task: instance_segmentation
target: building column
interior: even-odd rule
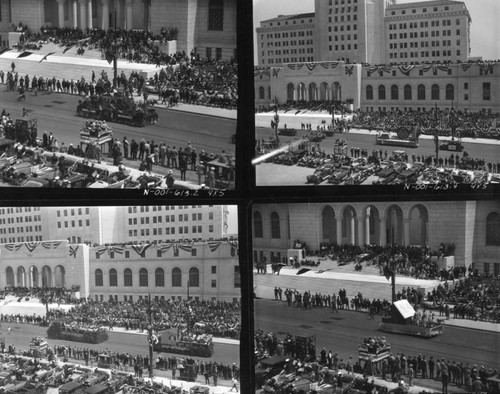
[[[355,217],[353,212],[351,212],[350,223],[350,234],[351,244],[354,245],[356,244],[356,239],[355,224],[356,222]]]
[[[105,30],[109,29],[109,0],[101,0],[102,2],[102,18],[101,27],[104,31]]]
[[[367,239],[364,239],[363,234],[364,234],[363,227],[363,218],[361,217],[357,219],[358,231],[358,244],[359,246],[363,246],[364,244],[368,243]]]
[[[92,7],[92,0],[88,0],[87,6],[88,16],[87,20],[88,26],[88,28],[92,29],[93,27],[93,21],[92,14],[93,16]]]
[[[87,22],[86,17],[87,15],[86,10],[86,6],[87,0],[78,0],[80,5],[80,28],[83,30],[85,30],[87,26]]]
[[[60,28],[63,27],[64,27],[64,9],[65,1],[67,0],[57,0],[58,6],[58,23]]]
[[[336,241],[338,245],[341,245],[342,243],[342,219],[340,218],[336,218],[336,235],[337,239]]]
[[[78,27],[78,13],[77,0],[72,0],[72,7],[73,23],[73,27],[76,28]]]
[[[297,89],[294,85],[293,98],[294,99],[292,100],[297,101]]]
[[[404,218],[404,228],[403,233],[404,241],[404,245],[407,246],[410,244],[410,219],[408,218]]]
[[[133,28],[133,11],[132,4],[133,0],[126,0],[126,29],[130,30],[131,29]]]
[[[370,216],[369,212],[367,212],[365,218],[365,240],[365,244],[371,244],[370,235]]]
[[[380,221],[380,246],[384,246],[387,244],[386,231],[386,218],[381,218]]]
[[[50,287],[55,287],[56,283],[56,271],[55,269],[51,269],[51,277],[52,283],[50,283]]]

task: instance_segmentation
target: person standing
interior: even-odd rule
[[[129,141],[128,141],[126,136],[123,137],[123,142],[124,158],[127,159],[129,158]]]

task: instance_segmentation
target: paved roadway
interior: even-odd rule
[[[109,337],[108,341],[95,345],[76,342],[48,339],[49,346],[58,345],[72,346],[97,349],[104,351],[107,350],[115,352],[126,352],[135,355],[141,354],[148,355],[148,347],[147,340],[145,335],[131,334],[116,332],[109,332]],[[36,336],[46,337],[47,327],[42,327],[34,325],[2,322],[0,326],[0,337],[5,338],[7,347],[10,344],[15,345],[18,350],[28,350],[30,339]],[[203,360],[220,362],[225,363],[235,363],[239,364],[239,345],[219,343],[214,343],[214,355],[209,359],[202,358]],[[12,330],[11,334],[7,333],[9,325]],[[168,353],[160,353],[164,356]]]
[[[114,132],[114,136],[122,140],[125,135],[129,141],[133,139],[139,140],[143,138],[157,142],[164,142],[171,146],[186,146],[188,141],[199,151],[204,150],[210,153],[219,153],[223,150],[234,153],[235,145],[231,143],[231,136],[236,132],[236,120],[220,118],[172,110],[158,109],[159,115],[159,124],[147,126],[143,128],[114,123],[110,123]],[[28,110],[29,116],[38,120],[38,134],[40,138],[44,130],[53,133],[60,143],[64,142],[66,146],[79,144],[79,131],[84,125],[86,119],[76,116],[76,107],[83,96],[56,93],[48,94],[39,93],[36,97],[30,91],[26,95],[26,101],[17,102],[18,93],[5,91],[5,86],[0,86],[0,111],[5,108],[13,119],[21,118],[23,106]]]
[[[348,147],[358,147],[362,149],[367,149],[370,153],[373,149],[386,151],[390,154],[394,150],[401,149],[406,151],[411,159],[412,154],[419,155],[433,156],[435,153],[434,143],[432,139],[420,139],[419,147],[414,149],[393,147],[382,147],[375,144],[375,139],[376,133],[374,130],[371,135],[351,133],[336,134],[334,137],[328,137],[320,143],[320,147],[328,153],[333,153],[333,146],[335,139],[340,138],[347,140]],[[314,169],[295,166],[290,166],[278,165],[270,163],[265,163],[257,166],[256,172],[257,183],[262,186],[287,185],[305,185],[307,175],[314,174]],[[484,158],[485,162],[499,162],[500,152],[500,146],[496,144],[470,143],[465,143],[465,149],[471,158]],[[274,132],[271,128],[256,127],[256,139],[274,137]],[[299,138],[306,132],[299,130],[296,137],[279,136],[282,144]],[[440,157],[449,157],[454,152],[440,151]]]
[[[357,360],[357,348],[364,338],[370,336],[380,336],[384,335],[391,345],[393,352],[414,356],[420,353],[429,356],[444,358],[448,360],[466,362],[479,365],[484,365],[488,368],[499,369],[498,349],[500,345],[500,338],[497,333],[493,333],[446,326],[444,334],[431,339],[427,339],[381,332],[377,331],[380,317],[370,320],[368,314],[349,311],[332,312],[328,309],[306,310],[286,306],[286,303],[272,300],[257,299],[254,303],[254,322],[255,330],[271,331],[281,337],[288,333],[295,335],[316,335],[318,353],[323,347],[338,353],[344,360],[351,355]]]

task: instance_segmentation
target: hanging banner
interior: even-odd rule
[[[345,66],[345,74],[349,76],[353,75],[354,66]]]
[[[12,252],[17,251],[21,248],[23,244],[14,244],[10,243],[12,244],[6,244],[4,245],[5,249],[6,249]]]
[[[69,246],[69,256],[72,257],[76,258],[76,255],[79,248],[79,245],[75,246]]]
[[[162,255],[167,251],[172,248],[172,244],[170,243],[166,243],[168,244],[162,244],[162,246],[160,248],[160,252]]]
[[[272,71],[272,76],[276,78],[280,77],[279,76],[279,74],[281,70],[281,68],[273,68]]]
[[[135,252],[140,256],[144,256],[145,251],[150,247],[151,247],[151,244],[143,244],[141,245],[131,245]]]
[[[221,242],[219,241],[209,241],[208,244],[209,248],[211,252],[215,252],[219,247],[221,244]]]
[[[108,249],[108,253],[114,252],[119,254],[123,254],[124,250],[124,248],[119,246],[109,246]]]
[[[462,69],[464,72],[469,70],[470,66],[471,68],[472,63],[462,63],[461,65]]]
[[[308,71],[312,71],[316,68],[317,64],[318,63],[306,63],[306,67],[310,70]]]
[[[294,70],[299,70],[305,65],[301,64],[289,64],[287,65],[289,69]]]
[[[33,252],[40,243],[41,242],[26,242],[25,245],[29,252]]]
[[[105,246],[102,246],[95,248],[96,255],[100,257],[103,254],[108,251],[108,248]]]
[[[407,65],[409,66],[403,65],[399,65],[398,68],[402,74],[408,76],[410,72],[415,66],[413,65]]]
[[[186,244],[181,244],[180,243],[179,248],[187,252],[191,253],[192,247],[192,245]]]

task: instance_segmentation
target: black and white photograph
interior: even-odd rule
[[[239,390],[240,375],[241,283],[239,256],[237,206],[226,205],[149,206],[126,206],[0,207],[0,335],[2,370],[1,385],[6,392],[48,392],[109,393],[115,392],[202,393],[224,393]]]
[[[236,0],[83,0],[0,0],[0,96],[1,126],[0,143],[2,186],[37,188],[110,188],[138,189],[153,188],[195,190],[196,189],[235,189],[237,80],[238,70],[236,51]]]
[[[254,356],[256,393],[331,393],[499,393],[498,332],[500,318],[498,277],[500,273],[500,201],[445,201],[411,201],[254,204],[252,212],[254,289]]]
[[[485,186],[500,181],[499,153],[500,127],[500,49],[492,26],[500,13],[498,1],[339,0],[273,1],[255,0],[254,7],[255,158],[256,186],[355,185],[410,185],[423,184],[429,187],[463,185]]]

